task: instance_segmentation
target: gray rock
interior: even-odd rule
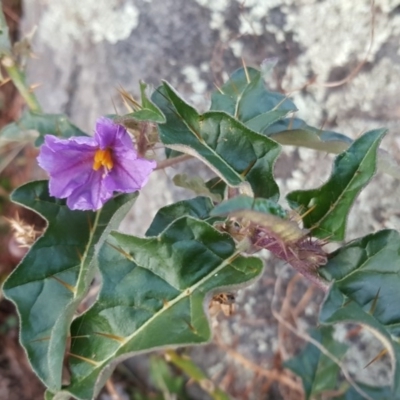
[[[279,64],[270,85],[292,95],[302,118],[317,126],[328,126],[354,137],[366,130],[384,126],[393,128],[383,144],[396,159],[400,161],[400,140],[398,136],[400,65],[398,47],[400,36],[399,2],[394,0],[376,0],[374,38],[370,52],[366,55],[371,31],[370,2],[300,0],[246,1],[243,6],[240,0],[80,0],[43,2],[30,0],[25,2],[23,29],[27,33],[34,25],[38,26],[33,46],[37,58],[30,61],[28,71],[29,81],[43,84],[36,92],[45,111],[65,112],[82,128],[90,132],[97,117],[113,111],[113,104],[123,110],[116,89],[120,86],[137,95],[139,79],[157,86],[161,79],[169,80],[185,97],[202,109],[206,107],[210,91],[242,63],[241,56],[248,65],[258,66],[265,57],[279,56]],[[271,315],[269,306],[273,286],[265,284],[283,269],[280,263],[269,261],[265,278],[238,295],[238,316],[219,325],[227,344],[237,339],[242,353],[260,365],[271,368],[273,355],[276,349],[277,325]],[[380,173],[358,199],[348,222],[350,239],[384,227],[399,228],[400,222],[395,199],[400,195],[398,181]],[[318,187],[329,174],[332,157],[309,150],[285,148],[276,172],[284,193],[295,189]],[[122,229],[137,234],[144,233],[158,207],[189,195],[173,187],[171,177],[182,168],[155,173],[136,206],[123,224]],[[203,350],[195,349],[193,353],[196,360],[212,369],[226,370],[231,360],[213,347]],[[365,56],[367,65],[348,83],[332,88],[324,86],[326,81],[339,80],[348,75]],[[239,393],[251,376],[238,365],[234,390]],[[319,299],[310,305],[314,315],[304,322],[305,326],[314,320]],[[315,84],[303,87],[313,75],[319,76]],[[248,321],[262,321],[255,329]],[[373,380],[374,374],[370,368],[371,374],[363,378]],[[191,164],[193,173],[200,164]]]

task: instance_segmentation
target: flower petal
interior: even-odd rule
[[[121,125],[114,123],[112,120],[105,117],[101,117],[96,121],[95,139],[99,145],[101,149],[111,148],[116,151],[129,150],[135,151],[133,145],[132,141],[130,137],[125,128]]]
[[[51,195],[60,198],[64,198],[69,196],[75,188],[80,186],[87,181],[92,169],[95,151],[98,146],[93,138],[80,137],[76,137],[68,139],[59,139],[51,135],[45,135],[45,144],[41,147],[38,162],[41,167],[49,173],[50,177],[49,189]]]
[[[67,200],[67,206],[73,210],[99,210],[104,204],[107,201],[113,196],[113,192],[106,189],[101,170],[96,171],[92,170],[87,176],[87,180],[81,185],[76,187],[69,196]]]
[[[154,161],[138,158],[131,139],[126,129],[107,118],[101,118],[97,121],[95,138],[81,137],[75,137],[68,139],[59,139],[50,135],[45,135],[45,142],[40,151],[38,158],[39,165],[50,174],[49,190],[51,195],[60,198],[67,198],[67,204],[70,209],[79,210],[96,210],[100,208],[113,196],[113,192],[133,192],[142,188],[147,181],[149,175],[157,165]]]
[[[136,155],[129,152],[119,153],[114,160],[114,166],[113,168],[104,179],[107,190],[127,193],[139,190],[147,183],[150,173],[156,168],[156,162],[149,160],[140,158],[136,158]]]

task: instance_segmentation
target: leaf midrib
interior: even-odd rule
[[[100,369],[99,376],[101,371],[109,361],[113,359],[118,351],[124,346],[128,343],[136,336],[142,332],[148,325],[160,316],[164,312],[186,297],[191,296],[197,288],[207,281],[214,275],[220,271],[228,265],[234,260],[235,260],[240,253],[237,249],[233,254],[226,259],[216,268],[202,278],[197,282],[191,286],[185,289],[174,299],[169,301],[167,307],[165,305],[152,316],[146,322],[130,335],[126,337],[124,341],[121,345],[117,347],[115,351],[111,354],[104,360],[99,362],[100,365],[95,368],[89,372],[89,374],[85,376],[76,383],[81,382],[88,376],[92,374],[95,369]]]
[[[354,180],[357,171],[364,162],[365,160],[370,154],[373,150],[372,149],[376,142],[380,140],[381,136],[378,137],[378,138],[374,140],[372,144],[360,162],[355,172],[344,189],[338,197],[336,201],[330,206],[328,210],[318,222],[317,224],[310,228],[313,232],[315,229],[319,229],[319,227],[322,223],[329,215],[336,210],[337,205],[344,195],[349,190],[347,190],[350,185]],[[332,177],[334,173],[334,169],[332,172]],[[375,171],[376,169],[376,163],[375,165]],[[365,186],[367,182],[363,185]],[[346,222],[345,220],[345,224],[346,226]]]
[[[81,263],[79,265],[79,273],[77,281],[74,288],[78,289],[80,285],[81,281],[84,277],[83,271],[87,269],[84,266],[97,228],[101,211],[97,211],[96,214],[92,229],[91,229],[86,247],[82,257]],[[75,290],[72,298],[68,303],[64,309],[60,316],[56,321],[53,327],[50,332],[50,337],[48,349],[47,354],[49,355],[50,345],[51,347],[52,338],[54,338],[54,330],[58,329],[60,319],[63,319],[65,310],[66,310],[80,298],[82,294]],[[48,363],[49,371],[52,371],[51,364],[51,356],[47,357]]]
[[[176,113],[180,118],[185,125],[195,138],[196,142],[206,148],[218,157],[218,159],[222,161],[225,166],[230,170],[243,182],[243,177],[229,165],[219,154],[204,141],[202,143],[199,139],[199,137],[202,137],[201,133],[199,132],[190,125],[181,114],[176,107],[174,103],[168,95],[169,100],[174,107]],[[196,113],[196,117],[201,125],[200,116],[196,110],[192,109]],[[200,154],[197,150],[192,148],[196,153],[200,155]],[[211,165],[213,165],[209,160],[204,157]],[[172,89],[168,87],[168,90],[172,90]],[[175,92],[174,95],[178,96]],[[225,114],[229,116],[229,114],[223,113]],[[180,143],[175,143],[178,145]],[[182,144],[181,144],[183,146],[187,146]]]

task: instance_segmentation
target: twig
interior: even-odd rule
[[[112,399],[113,400],[122,400],[120,396],[115,388],[115,387],[111,379],[108,379],[105,384],[106,388],[110,395]]]
[[[315,286],[311,285],[307,288],[306,292],[303,295],[301,299],[295,307],[292,312],[293,318],[297,320],[298,317],[303,311],[308,304],[309,304],[312,297],[314,293],[314,290]]]
[[[375,10],[374,12],[375,5],[375,1],[371,0],[371,24],[370,39],[369,46],[366,53],[364,57],[359,64],[355,67],[351,73],[340,81],[328,82],[316,85],[326,87],[330,88],[333,87],[337,87],[349,82],[359,73],[362,68],[366,63],[371,52],[374,40],[375,30]]]
[[[302,387],[292,379],[283,374],[282,372],[276,369],[270,370],[265,369],[261,367],[249,360],[241,354],[230,348],[224,344],[216,337],[216,342],[220,348],[224,350],[228,355],[235,359],[235,360],[255,373],[272,380],[280,383],[299,393],[303,393]]]
[[[312,344],[318,348],[321,352],[339,366],[343,375],[350,385],[352,385],[357,392],[367,400],[373,400],[370,396],[361,389],[351,376],[347,369],[341,361],[334,355],[326,349],[323,345],[313,338],[307,333],[293,326],[282,317],[279,312],[276,306],[277,302],[278,294],[280,292],[279,288],[281,287],[281,279],[278,275],[275,286],[274,295],[271,304],[271,311],[274,317],[288,329],[297,336],[301,338],[307,342]]]
[[[290,281],[288,285],[286,290],[286,294],[281,307],[280,313],[284,316],[289,317],[293,320],[292,314],[290,309],[291,305],[290,303],[292,298],[292,294],[296,284],[302,275],[296,274]],[[278,322],[278,340],[281,356],[283,360],[290,358],[290,356],[286,350],[284,343],[286,342],[285,335],[287,331],[286,327],[282,324]]]
[[[154,169],[157,170],[158,170],[166,168],[174,165],[184,161],[188,160],[192,158],[192,156],[185,154],[172,158],[163,160],[159,162],[158,163],[156,168]]]

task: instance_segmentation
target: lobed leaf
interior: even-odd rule
[[[99,253],[99,267],[104,281],[97,301],[91,309],[75,320],[71,328],[72,341],[70,362],[71,384],[62,391],[82,399],[90,399],[96,395],[118,362],[132,355],[161,347],[190,345],[204,343],[210,340],[211,332],[204,303],[212,293],[225,287],[246,285],[263,271],[261,259],[251,257],[247,258],[240,256],[231,237],[218,231],[205,222],[189,217],[183,217],[170,224],[158,237],[140,238],[113,232]]]
[[[262,74],[259,70],[249,67],[239,69],[232,74],[227,82],[218,90],[212,93],[211,105],[210,109],[216,111],[224,111],[242,122],[251,129],[261,132],[269,126],[284,117],[290,112],[297,111],[297,109],[291,100],[281,94],[267,90]]]
[[[153,95],[153,100],[166,116],[166,123],[159,126],[160,139],[168,147],[195,156],[204,162],[230,186],[241,188],[248,191],[246,183],[250,184],[252,192],[258,197],[277,199],[279,190],[272,173],[274,163],[280,151],[280,146],[272,140],[249,129],[232,117],[223,112],[210,111],[200,116],[192,106],[183,101],[165,81],[163,85]]]
[[[72,211],[61,201],[49,196],[47,181],[39,181],[26,184],[15,190],[11,197],[14,202],[34,211],[46,219],[48,225],[46,231],[36,242],[18,266],[5,282],[3,288],[4,295],[15,304],[20,317],[20,341],[26,351],[33,369],[40,379],[53,391],[60,389],[63,363],[70,323],[79,304],[88,290],[96,268],[96,253],[111,229],[117,226],[136,198],[136,194],[122,195],[111,200],[97,213],[89,211]]]
[[[325,324],[332,324],[340,322],[350,322],[358,323],[369,328],[384,344],[392,358],[393,378],[391,397],[386,397],[395,400],[400,398],[400,315],[398,305],[400,301],[400,266],[398,262],[398,256],[400,252],[400,234],[393,230],[383,230],[354,241],[332,253],[328,263],[319,269],[320,275],[329,280],[334,282],[321,311],[320,321]]]
[[[382,129],[367,132],[353,143],[347,150],[337,156],[331,176],[327,182],[318,189],[294,191],[288,194],[287,199],[291,208],[305,214],[303,221],[305,227],[310,229],[313,235],[320,238],[333,240],[344,240],[347,216],[356,197],[373,176],[376,169],[376,155],[379,144],[386,131]]]
[[[367,399],[386,400],[393,400],[391,389],[387,386],[381,387],[371,386],[361,382],[355,381],[356,387],[351,385],[347,382],[340,382],[340,366],[311,343],[309,343],[298,355],[284,362],[284,367],[288,368],[298,375],[302,380],[306,400],[311,399],[325,399],[329,392],[336,393],[334,398],[340,400],[363,400]],[[312,337],[322,344],[327,351],[338,359],[342,359],[347,349],[346,345],[335,341],[333,338],[333,329],[329,326],[322,326],[317,329],[313,330]]]

